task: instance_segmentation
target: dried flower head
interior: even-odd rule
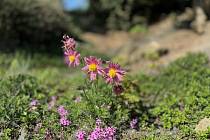
[[[76,41],[72,38],[67,35],[64,35],[63,38],[62,43],[63,41],[64,46],[62,47],[66,50],[64,51],[75,50],[76,46]]]
[[[119,94],[123,93],[124,89],[122,85],[115,85],[113,88],[113,92],[117,95],[121,95]]]
[[[52,95],[51,100],[48,104],[48,109],[51,110],[55,105],[57,98],[56,96],[53,96]]]

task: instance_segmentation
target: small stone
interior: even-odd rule
[[[204,33],[207,19],[207,17],[204,11],[201,7],[196,7],[195,10],[195,18],[193,22],[192,21],[191,26],[197,33],[201,34]]]
[[[201,132],[209,130],[208,129],[209,126],[210,128],[210,118],[205,118],[201,120],[200,120],[196,126],[195,131],[197,132]]]

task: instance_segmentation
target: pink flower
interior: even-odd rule
[[[79,96],[75,98],[74,102],[77,103],[81,102],[81,97]]]
[[[116,129],[113,127],[106,127],[104,128],[96,127],[90,134],[88,137],[88,140],[113,140],[115,139]]]
[[[116,64],[110,62],[108,68],[106,68],[104,69],[106,81],[107,83],[111,84],[115,83],[113,84],[119,85],[119,83],[123,80],[123,76],[124,76],[126,72],[120,68],[120,65]]]
[[[85,140],[85,138],[86,132],[84,131],[79,130],[76,134],[76,136],[77,140]]]
[[[72,37],[71,39],[68,35],[64,35],[63,38],[62,43],[63,41],[64,46],[63,46],[65,50],[68,50],[66,51],[71,50],[75,50],[76,46],[76,42]]]
[[[85,57],[84,59],[86,66],[82,68],[82,70],[87,72],[89,74],[90,78],[91,81],[95,80],[97,78],[97,74],[102,75],[104,74],[102,73],[104,73],[102,68],[101,65],[102,64],[101,60],[96,58],[97,57],[90,56],[89,58]]]
[[[61,117],[65,117],[68,113],[67,109],[66,111],[64,107],[65,106],[59,106],[57,110],[59,114]]]
[[[72,123],[65,117],[61,117],[60,120],[60,124],[63,126],[68,126]]]
[[[71,50],[67,51],[64,52],[66,63],[70,66],[76,67],[77,66],[80,64],[80,54],[78,52]]]
[[[104,130],[102,128],[96,127],[90,134],[88,137],[88,140],[96,140],[101,139],[101,132]]]
[[[104,127],[104,132],[106,137],[109,138],[113,138],[116,132],[116,129],[113,127],[106,127],[105,129]]]

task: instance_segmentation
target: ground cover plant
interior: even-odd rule
[[[145,119],[152,121],[152,125],[156,125],[156,127],[161,128],[167,129],[171,131],[173,135],[170,139],[209,139],[209,129],[205,131],[201,132],[195,132],[195,128],[199,121],[204,118],[208,118],[210,115],[210,110],[209,106],[210,100],[210,96],[209,83],[210,85],[209,76],[210,73],[208,57],[203,54],[189,54],[187,57],[179,59],[173,63],[156,76],[149,76],[141,75],[139,80],[142,98],[145,98],[144,104],[149,108],[149,114],[150,118]]]
[[[209,78],[210,72],[208,58],[205,54],[190,54],[183,58],[179,59],[160,71],[160,73],[153,75],[140,74],[135,76],[131,75],[118,65],[106,58],[99,59],[98,56],[89,56],[89,53],[81,53],[82,47],[76,46],[75,40],[67,36],[64,36],[63,43],[63,48],[66,66],[60,57],[35,56],[31,59],[21,53],[15,55],[3,54],[0,57],[0,73],[1,77],[0,82],[0,93],[1,97],[0,102],[0,138],[5,140],[22,138],[29,139],[74,139],[78,140],[89,139],[97,140],[118,139],[128,140],[145,139],[149,140],[154,139],[209,139],[210,130],[196,132],[195,127],[201,119],[210,117],[210,105],[209,107],[210,98],[209,87],[210,83]]]
[[[52,86],[50,82],[46,81],[47,85],[42,87],[38,83],[38,79],[28,76],[19,75],[2,80],[2,86],[0,86],[6,90],[2,90],[2,96],[6,96],[3,99],[2,106],[1,137],[4,139],[12,138],[16,139],[20,136],[35,139],[52,138],[65,139],[68,137],[72,137],[72,139],[83,139],[82,136],[88,134],[85,137],[89,139],[116,139],[116,127],[121,125],[129,120],[127,109],[122,107],[122,104],[120,100],[116,100],[116,95],[112,93],[114,91],[119,95],[122,91],[122,87],[120,84],[125,73],[118,64],[107,62],[109,63],[107,68],[101,68],[102,61],[90,55],[90,57],[83,58],[86,65],[82,70],[86,71],[88,78],[79,86],[77,90],[68,89],[68,92],[74,91],[77,93],[67,93],[66,91],[64,96],[63,93],[57,94],[57,92],[61,92],[61,84],[59,88],[54,87],[49,91],[47,86]],[[76,45],[73,39],[66,36],[64,38],[64,52],[68,65],[73,67],[79,65],[79,59],[80,55],[75,50]],[[11,69],[20,63],[16,60],[12,60],[10,66]],[[9,106],[13,106],[14,112],[6,113]],[[24,89],[13,93],[13,89],[20,89],[18,88]],[[13,113],[17,115],[14,119],[14,122],[12,121]],[[8,73],[2,69],[2,74],[6,74]],[[7,65],[7,62],[2,62],[2,65]],[[103,78],[105,78],[107,82],[102,82]],[[99,75],[104,76],[99,80]],[[30,118],[31,113],[35,115]],[[13,96],[12,100],[8,96]],[[26,116],[23,120],[21,116]],[[23,101],[24,105],[19,103]],[[134,121],[133,127],[136,125]],[[17,101],[17,105],[14,101],[13,100]],[[16,127],[15,129],[13,123],[14,123]],[[11,95],[7,93],[11,93]]]

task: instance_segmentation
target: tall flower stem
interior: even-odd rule
[[[96,116],[96,112],[95,114],[96,110],[96,106],[95,108],[96,103],[93,102],[93,99],[92,101],[88,94],[88,92],[92,91],[91,92],[91,96],[92,95],[95,93],[94,84],[95,83],[89,83],[89,82],[85,80],[85,83],[86,87],[83,87],[82,91],[83,89],[83,94],[88,103],[93,109],[94,110],[92,114],[95,118]],[[88,89],[87,93],[85,89],[86,88]],[[87,88],[90,87],[91,87],[91,89]]]

